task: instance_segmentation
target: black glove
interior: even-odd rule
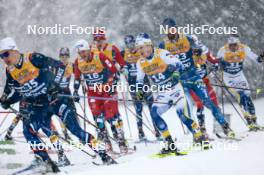
[[[264,52],[262,53],[261,53],[257,59],[258,62],[261,63],[264,61]]]
[[[220,68],[219,64],[217,63],[216,63],[212,65],[212,71],[217,72]]]
[[[55,84],[52,84],[48,91],[48,96],[50,100],[53,100],[57,98],[57,96],[59,93],[61,89],[60,89],[59,85]]]
[[[2,108],[6,109],[10,108],[10,104],[11,105],[8,100],[8,96],[5,94],[4,93],[0,99],[0,101]]]
[[[80,97],[77,90],[75,90],[73,94],[73,98],[74,102],[79,102],[80,101]]]
[[[10,108],[10,104],[11,105],[8,101],[4,101],[0,103],[2,104],[1,105],[3,109],[6,109]]]

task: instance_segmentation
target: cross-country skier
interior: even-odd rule
[[[98,132],[98,138],[106,143],[109,151],[112,151],[111,143],[108,136],[107,131],[105,124],[105,120],[109,122],[115,138],[117,139],[119,146],[121,152],[126,152],[127,148],[126,141],[124,137],[124,132],[122,126],[120,126],[118,115],[118,108],[117,101],[112,99],[116,98],[116,92],[113,85],[115,85],[118,79],[117,74],[117,70],[112,61],[106,56],[101,52],[93,52],[90,47],[87,41],[83,40],[79,40],[76,44],[76,48],[79,56],[76,59],[74,65],[75,82],[74,85],[74,96],[78,96],[78,90],[80,86],[81,75],[82,76],[86,85],[86,89],[88,98],[88,102],[92,113],[99,129]]]
[[[126,35],[124,38],[125,45],[126,47],[125,48],[121,53],[123,57],[126,64],[124,67],[124,71],[126,75],[128,83],[131,88],[136,85],[136,81],[137,69],[136,64],[137,62],[141,57],[140,53],[137,50],[135,46],[135,39],[133,35]],[[130,94],[133,100],[135,100],[134,105],[134,106],[136,110],[137,118],[138,136],[140,141],[146,140],[145,134],[143,130],[142,115],[143,108],[143,104],[141,101],[137,101],[136,92],[135,93],[135,88],[132,88]],[[153,103],[153,94],[150,92],[144,94],[144,99],[146,102],[150,110]],[[157,128],[154,123],[153,123],[155,130],[155,135],[158,140],[160,136],[160,134]],[[147,77],[145,77],[144,82],[145,85],[150,85]]]
[[[71,76],[73,73],[73,67],[72,63],[69,62],[70,55],[69,48],[60,48],[59,55],[60,61],[66,66],[64,75],[60,83],[60,87],[63,89],[65,94],[71,95],[70,88],[69,88]],[[9,127],[5,136],[5,140],[12,140],[12,133],[15,128],[18,124],[22,117],[19,113],[12,121],[11,125]],[[65,138],[68,139],[70,138],[67,132],[67,130],[62,122],[60,120],[60,124],[63,130]],[[19,108],[23,108],[23,103],[21,103]],[[52,130],[56,131],[56,128],[53,128],[54,126],[52,125]],[[73,106],[74,108],[74,102],[72,102]]]
[[[26,102],[26,110],[23,110],[23,121],[23,133],[27,141],[37,144],[41,144],[42,143],[38,136],[38,130],[41,129],[46,133],[51,132],[50,127],[51,113],[57,114],[64,122],[67,128],[84,143],[88,143],[92,146],[95,140],[92,135],[82,130],[78,123],[73,109],[65,103],[66,99],[58,96],[59,91],[61,91],[59,84],[64,73],[65,67],[62,63],[39,53],[28,53],[24,54],[20,53],[14,40],[8,37],[0,41],[0,56],[4,61],[7,67],[6,70],[6,88],[16,90],[11,97],[3,100],[1,100],[1,104],[7,108],[12,104],[18,101],[22,100]],[[33,152],[37,156],[51,168],[53,172],[58,172],[59,170],[55,163],[50,158],[46,151],[31,147]],[[104,149],[99,150],[99,154],[104,162],[109,163],[113,163],[113,160],[106,153]],[[57,68],[55,73],[50,71],[50,67]]]
[[[181,71],[181,75],[180,79],[183,85],[184,89],[186,93],[190,93],[192,91],[202,100],[204,105],[209,109],[210,109],[213,115],[220,125],[221,125],[224,132],[228,137],[232,138],[235,136],[234,132],[230,129],[229,125],[225,119],[224,115],[221,112],[219,107],[214,104],[210,98],[205,85],[202,79],[199,74],[198,70],[194,62],[193,55],[194,57],[192,48],[194,44],[198,42],[196,37],[191,36],[176,32],[172,33],[169,31],[165,39],[160,43],[159,47],[168,50],[171,54],[176,54],[178,58],[183,64],[183,68]],[[168,28],[173,28],[177,27],[174,20],[170,18],[166,18],[163,22],[162,26],[168,26]]]
[[[257,124],[257,118],[255,112],[255,107],[252,100],[250,90],[245,90],[249,88],[248,82],[243,72],[243,67],[245,59],[250,59],[258,63],[262,63],[264,58],[264,53],[260,54],[259,56],[254,53],[247,45],[241,43],[239,39],[238,35],[231,35],[228,39],[226,44],[222,47],[220,49],[217,54],[217,58],[220,59],[220,63],[223,71],[223,80],[226,86],[235,87],[228,89],[237,96],[239,103],[243,108],[245,112],[244,111],[244,116],[250,129],[253,130],[259,129],[259,126]],[[241,87],[243,89],[237,89]]]
[[[120,51],[118,47],[115,45],[107,41],[105,31],[99,30],[98,32],[93,34],[93,42],[91,46],[92,53],[93,52],[101,52],[106,56],[113,62],[116,67],[118,71],[117,74],[118,74],[124,71],[123,69],[125,65],[125,61],[124,61]],[[118,103],[115,104],[117,105],[116,108],[118,109],[118,113],[116,115],[119,121],[119,124],[122,128],[123,126],[123,121],[118,108]],[[111,128],[112,132],[116,132],[114,128]],[[114,82],[117,83],[118,81]]]
[[[217,96],[215,91],[210,83],[209,77],[208,66],[207,67],[208,62],[214,64],[218,62],[216,58],[212,55],[208,48],[207,48],[203,45],[199,43],[195,43],[192,48],[193,56],[192,55],[195,64],[197,68],[198,72],[201,77],[203,81],[206,86],[207,91],[213,103],[217,106],[219,105],[218,103]],[[196,104],[197,110],[196,114],[199,122],[199,125],[202,131],[204,132],[206,131],[205,122],[205,117],[203,112],[204,110],[204,106],[202,100],[197,96],[195,92],[191,90],[190,93],[190,94],[195,102]]]
[[[177,57],[171,54],[167,51],[163,49],[154,48],[151,40],[147,33],[142,33],[137,36],[136,41],[136,46],[138,50],[142,57],[138,60],[137,65],[137,85],[138,90],[137,94],[139,99],[143,98],[144,91],[144,87],[143,85],[145,76],[148,76],[154,84],[158,86],[158,94],[151,109],[151,116],[156,126],[157,126],[168,145],[174,144],[174,143],[168,129],[166,122],[162,119],[161,115],[171,108],[175,104],[177,114],[181,120],[186,126],[193,135],[194,141],[198,142],[202,142],[208,139],[203,135],[198,126],[189,116],[189,110],[182,86],[179,81],[178,76],[179,71],[181,70],[183,65],[177,58]],[[167,153],[176,150],[166,149],[162,149],[160,153]]]

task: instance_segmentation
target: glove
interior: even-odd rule
[[[57,98],[57,94],[58,95],[60,91],[60,87],[56,84],[52,84],[48,91],[49,100],[51,101]]]
[[[79,102],[80,101],[80,97],[77,90],[75,90],[73,94],[73,98],[74,102]]]
[[[257,59],[258,62],[261,63],[264,61],[264,52],[262,53],[261,53]]]
[[[220,68],[219,64],[217,63],[216,63],[212,65],[212,71],[217,72]]]
[[[126,77],[128,77],[128,73],[129,74],[127,66],[124,66],[124,67],[120,69],[120,73],[124,75]]]
[[[144,96],[144,92],[141,90],[140,90],[136,92],[136,99],[140,101],[142,101]]]
[[[174,72],[172,75],[172,80],[178,80],[180,77],[180,73],[178,72]]]
[[[9,106],[12,105],[8,102],[7,98],[8,100],[8,96],[5,94],[4,93],[0,99],[0,102],[3,109],[7,109],[11,107]]]
[[[4,101],[0,103],[2,104],[1,105],[3,109],[6,109],[10,108],[10,104],[11,105],[8,101]]]

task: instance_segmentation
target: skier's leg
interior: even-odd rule
[[[113,133],[114,136],[118,142],[119,146],[121,152],[126,152],[127,150],[127,145],[124,134],[123,127],[121,126],[120,125],[118,121],[118,117],[116,117],[118,113],[118,102],[116,101],[105,101],[103,105],[105,118],[110,124],[111,125],[111,129]],[[109,97],[107,98],[112,97],[108,95],[110,94],[106,94],[103,96]]]
[[[192,119],[190,115],[191,115],[188,103],[186,99],[184,91],[182,85],[179,83],[175,88],[173,91],[174,91],[174,96],[171,96],[171,98],[173,98],[176,103],[176,111],[178,115],[181,120],[193,135],[196,140],[202,141],[202,134],[198,126],[194,120]]]
[[[205,83],[208,93],[211,99],[216,106],[219,106],[219,103],[218,102],[216,93],[210,82],[209,78],[208,77],[204,77],[206,78],[203,78],[203,82]]]
[[[150,112],[153,105],[154,100],[152,92],[148,92],[150,93],[146,93],[145,97],[144,95],[145,100],[147,103],[149,110]],[[155,135],[158,140],[162,139],[161,138],[161,135],[159,130],[157,126],[155,125],[155,121],[154,123],[152,116],[151,118],[151,122],[152,121],[155,132]]]
[[[199,125],[201,129],[201,131],[205,132],[206,131],[205,122],[204,108],[203,103],[199,97],[197,96],[193,90],[191,90],[189,91],[191,96],[195,103],[197,108],[196,114],[199,124]]]
[[[251,125],[256,123],[255,107],[252,100],[250,91],[249,90],[245,90],[239,89],[229,88],[230,91],[234,94],[235,94],[239,102],[239,103],[243,108],[244,112],[244,116],[248,124],[250,128],[251,126]],[[248,82],[242,72],[239,73],[235,75],[232,75],[224,74],[224,83],[228,86],[242,88],[248,89],[249,87]]]
[[[167,137],[171,137],[169,132],[168,127],[166,123],[162,118],[162,114],[169,110],[170,106],[171,108],[171,103],[170,103],[172,100],[169,95],[171,93],[169,92],[160,92],[158,95],[156,100],[154,100],[158,102],[156,104],[155,102],[152,106],[150,111],[151,117],[155,125],[158,129],[159,131],[162,135],[165,140]]]
[[[196,81],[196,85],[193,85],[192,89],[200,98],[203,102],[206,107],[211,110],[212,113],[215,118],[222,127],[225,134],[230,137],[234,137],[234,132],[231,130],[229,125],[227,121],[226,121],[224,116],[221,112],[219,107],[214,104],[209,96],[205,85],[201,79],[197,79]]]

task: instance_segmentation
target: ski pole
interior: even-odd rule
[[[99,100],[103,100],[108,101],[106,100],[113,101],[124,101],[124,100],[125,99],[116,98],[108,97],[104,97],[88,96],[86,97],[82,96],[78,96],[81,98],[95,99]],[[150,102],[142,100],[138,100],[126,99],[125,101],[130,102],[137,102],[148,103],[146,104],[150,103],[165,104],[176,105],[176,103],[169,104],[171,103],[167,102],[160,102],[158,101]],[[58,94],[58,96],[63,97],[71,98],[75,97],[73,95],[63,94]]]
[[[244,118],[239,112],[235,106],[230,98],[225,94],[225,95],[235,110],[241,119],[245,124],[246,126],[247,124],[247,123]],[[225,89],[227,93],[228,91],[228,93],[231,97],[235,99],[235,98],[232,93],[228,90],[229,89],[225,87],[224,89]],[[215,77],[219,83],[223,83],[216,74],[215,72],[214,75]]]
[[[120,93],[122,94],[124,109],[125,107],[126,119],[128,126],[130,137],[131,138],[132,138],[132,134],[129,120],[128,116],[128,112],[126,106],[126,99],[124,93],[125,92]]]
[[[83,106],[83,111],[85,118],[86,116],[86,89],[83,81],[82,83],[82,88],[84,97],[83,102],[84,108]],[[83,125],[85,132],[86,130],[86,124],[83,120],[83,124],[84,126]]]
[[[146,126],[145,122],[142,121],[142,123],[155,137],[155,133],[147,124]],[[141,118],[137,115],[139,114],[137,114],[130,109],[130,108],[126,106],[126,108],[138,119],[139,119]]]
[[[57,137],[65,142],[69,144],[72,144],[73,146],[81,151],[87,155],[93,158],[96,158],[96,155],[93,155],[86,151],[80,148],[79,147],[78,145],[74,144],[70,141],[64,138],[59,135],[56,134]],[[21,113],[15,109],[11,107],[10,108],[11,110],[18,115],[19,114]],[[49,132],[53,132],[48,128],[44,127],[40,127],[42,128]],[[91,147],[90,143],[89,146],[95,153],[99,153],[97,151],[92,148]],[[44,143],[45,143],[38,135],[38,133],[36,133],[40,140]]]

